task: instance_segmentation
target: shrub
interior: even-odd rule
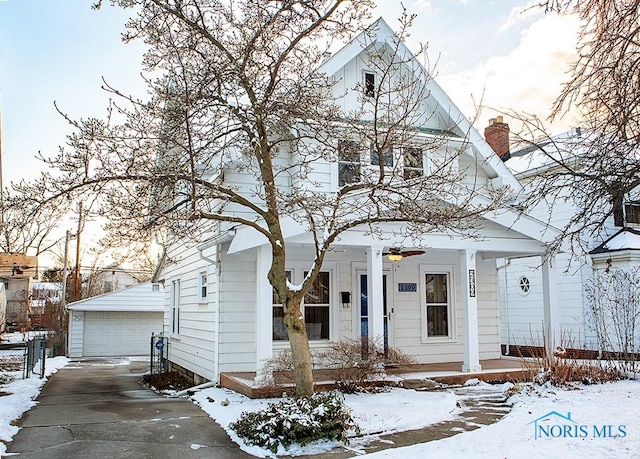
[[[574,342],[570,335],[564,333],[561,338],[561,344],[556,346],[552,355],[547,355],[546,349],[547,337],[543,332],[543,345],[538,352],[533,350],[538,348],[532,345],[531,357],[526,358],[521,356],[523,368],[527,371],[528,379],[537,384],[542,384],[549,382],[555,386],[566,386],[574,382],[580,382],[584,384],[596,384],[614,381],[621,378],[621,372],[610,362],[582,360],[567,355],[566,349],[574,347]]]
[[[334,371],[334,378],[339,389],[346,393],[352,393],[360,390],[372,381],[386,377],[385,366],[397,366],[410,365],[416,363],[414,358],[394,348],[384,348],[378,340],[356,339],[346,339],[329,343],[329,348],[318,354],[318,358],[322,360],[323,364]]]
[[[285,449],[294,444],[304,445],[317,440],[332,440],[345,441],[349,430],[359,431],[353,420],[351,413],[344,403],[343,397],[336,393],[315,394],[310,397],[289,398],[276,403],[269,404],[264,410],[253,412],[244,412],[238,420],[229,426],[250,444],[266,448],[275,453],[281,444]]]

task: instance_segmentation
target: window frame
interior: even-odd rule
[[[376,94],[376,75],[374,71],[368,70],[363,70],[363,95],[368,98],[374,98]]]
[[[532,284],[530,278],[526,275],[524,274],[519,277],[518,282],[518,293],[522,296],[528,296],[530,293],[532,288]]]
[[[329,290],[328,295],[329,303],[315,304],[310,305],[309,307],[326,307],[328,310],[328,317],[327,321],[328,329],[328,337],[324,338],[313,339],[309,336],[309,342],[311,346],[322,346],[333,339],[336,335],[340,325],[336,322],[338,314],[335,310],[337,305],[339,305],[337,288],[338,284],[338,268],[337,263],[324,263],[319,273],[328,273]],[[304,263],[294,263],[286,268],[286,271],[291,273],[290,282],[297,284],[301,283],[306,272],[308,272],[308,264]],[[276,323],[275,308],[283,308],[282,303],[275,303],[276,295],[273,291],[272,314],[272,342],[275,348],[285,348],[289,346],[288,336],[286,339],[274,339]],[[307,324],[306,315],[306,303],[304,299],[301,306],[303,315],[305,315],[305,324]],[[307,325],[307,333],[309,334],[309,330]]]
[[[631,226],[640,226],[640,202],[634,201],[628,201],[624,203],[624,223]],[[630,220],[630,215],[635,216],[634,221]]]
[[[181,335],[180,334],[181,290],[181,283],[180,279],[174,279],[171,283],[170,301],[171,305],[170,324],[170,333],[175,336]]]
[[[403,171],[402,175],[404,180],[410,180],[416,178],[425,176],[427,172],[426,163],[426,155],[424,149],[416,145],[407,145],[401,148],[401,152],[403,167]],[[408,164],[407,158],[408,158],[407,151],[415,151],[420,153],[419,160],[419,166],[414,164]],[[411,176],[408,176],[408,172],[412,174]]]
[[[456,330],[457,324],[456,317],[455,278],[456,280],[454,266],[446,265],[420,265],[420,292],[421,328],[422,343],[445,342],[451,342],[456,340]],[[447,335],[429,335],[429,315],[428,310],[430,306],[442,306],[444,303],[427,302],[427,275],[446,275],[447,299],[446,305],[447,325]]]
[[[337,186],[340,188],[361,181],[362,175],[362,149],[360,143],[353,140],[343,139],[338,141],[337,152],[338,156],[337,165]],[[342,169],[346,170],[351,169],[353,172],[353,176],[357,179],[350,181],[341,179],[343,178]],[[343,152],[348,153],[346,156]]]
[[[208,275],[207,271],[200,271],[198,274],[198,299],[202,302],[207,300],[208,292]]]

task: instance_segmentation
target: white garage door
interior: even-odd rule
[[[163,312],[90,312],[86,311],[84,321],[83,356],[113,356],[148,355],[150,351],[150,338],[152,333],[158,333],[162,330]]]

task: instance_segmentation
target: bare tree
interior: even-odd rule
[[[578,59],[570,68],[569,79],[552,107],[552,119],[569,115],[576,116],[582,128],[572,138],[554,138],[549,135],[540,120],[533,116],[525,115],[520,117],[526,127],[519,137],[536,146],[553,167],[537,180],[535,190],[531,191],[529,201],[546,203],[551,210],[559,200],[568,200],[575,206],[576,214],[565,224],[563,238],[579,246],[581,235],[599,236],[613,216],[616,226],[624,226],[626,222],[624,202],[638,200],[637,188],[640,183],[640,92],[640,2],[636,0],[549,0],[539,4],[548,11],[576,15],[581,21],[577,47]]]
[[[126,96],[104,83],[114,99],[106,119],[69,120],[76,132],[69,136],[68,148],[46,162],[59,173],[44,176],[33,186],[47,195],[46,203],[81,195],[98,195],[97,213],[108,218],[108,234],[123,245],[144,235],[159,234],[170,244],[200,241],[221,225],[243,225],[255,229],[267,239],[273,256],[268,278],[283,305],[285,323],[292,352],[297,394],[304,395],[314,392],[311,359],[301,303],[312,287],[330,247],[346,230],[363,227],[376,236],[386,222],[405,222],[400,235],[409,238],[431,231],[475,236],[480,216],[501,206],[507,190],[483,190],[481,200],[475,192],[484,184],[462,179],[471,172],[456,160],[469,145],[455,122],[434,135],[423,135],[415,148],[421,159],[427,149],[436,152],[431,172],[412,175],[402,161],[386,161],[418,135],[434,111],[424,110],[429,94],[429,75],[418,54],[414,57],[401,44],[414,17],[403,14],[397,35],[388,46],[373,46],[369,57],[380,75],[371,87],[356,88],[361,109],[346,113],[341,107],[335,81],[322,72],[323,53],[336,41],[344,41],[363,29],[374,2],[366,0],[245,1],[191,0],[118,0],[111,3],[135,8],[136,16],[129,21],[126,41],[141,37],[150,46],[144,58],[150,97],[148,101]],[[305,227],[314,238],[315,256],[301,285],[290,285],[286,273],[287,247],[282,224],[286,215]],[[334,163],[345,159],[352,176],[335,192],[318,186],[313,173],[319,165]],[[365,155],[378,167],[359,168],[357,158]],[[458,133],[456,142],[447,140],[454,131]],[[244,186],[236,179],[242,175]]]
[[[23,253],[38,256],[43,253],[50,251],[62,240],[54,233],[65,213],[57,206],[39,206],[33,202],[38,198],[32,195],[26,196],[19,192],[12,192],[5,190],[0,201],[0,251],[7,253]],[[23,184],[18,184],[18,189],[22,189]]]

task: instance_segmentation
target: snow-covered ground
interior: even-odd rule
[[[433,457],[444,458],[472,457],[477,458],[531,458],[535,457],[574,458],[627,458],[640,457],[640,381],[621,381],[602,385],[580,386],[573,390],[560,389],[549,386],[525,386],[524,391],[510,397],[509,402],[513,404],[513,410],[497,423],[441,440],[400,448],[393,448],[363,456],[360,441],[347,446],[359,457],[382,458]],[[462,410],[456,406],[457,396],[449,392],[426,392],[397,389],[385,393],[345,396],[346,401],[364,434],[373,435],[420,428],[459,416]],[[229,435],[248,453],[261,457],[272,456],[269,451],[245,444],[227,426],[240,417],[241,412],[258,410],[274,400],[252,400],[233,392],[219,388],[210,388],[197,393],[192,397],[197,404],[228,431]],[[335,443],[323,443],[289,449],[286,454],[296,455],[322,452],[335,447]],[[480,382],[475,388],[480,391],[487,391],[489,385]],[[501,391],[510,388],[508,384],[493,388]]]
[[[530,388],[511,397],[513,410],[497,423],[441,440],[400,448],[393,448],[364,456],[369,458],[396,458],[421,457],[458,458],[462,457],[485,458],[576,457],[584,458],[621,457],[640,457],[640,381],[621,381],[601,385],[581,386],[576,390],[559,389],[548,386],[526,386]],[[393,389],[387,392],[374,394],[345,395],[345,399],[364,435],[372,436],[410,429],[420,428],[460,416],[461,408],[457,406],[458,396],[449,391],[428,392]],[[230,436],[247,452],[260,457],[272,456],[267,450],[244,444],[228,427],[244,411],[257,410],[274,400],[252,400],[233,392],[219,388],[209,388],[196,393],[192,398],[206,412],[229,432]],[[6,452],[5,442],[10,441],[19,429],[10,423],[35,405],[34,399],[46,381],[34,377],[0,385],[0,401],[0,457]],[[337,445],[329,442],[289,449],[288,454],[320,453]],[[46,371],[47,377],[68,363],[65,357],[47,359]],[[501,391],[508,389],[511,385],[493,386],[480,383],[468,389],[482,391],[492,390]],[[355,441],[348,446],[360,458],[363,450],[361,441]]]

